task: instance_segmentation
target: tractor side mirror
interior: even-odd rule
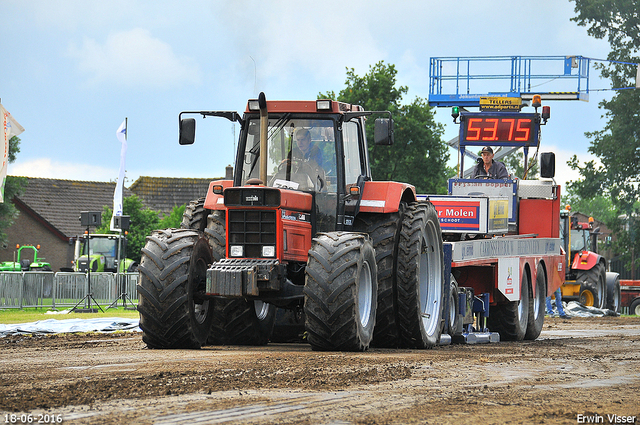
[[[555,154],[550,152],[542,153],[540,157],[540,169],[541,169],[540,173],[541,177],[546,178],[553,178],[555,175]]]
[[[196,123],[195,118],[185,118],[180,120],[179,137],[179,145],[189,145],[193,144],[195,139],[195,135]]]
[[[393,119],[387,118],[376,118],[374,126],[374,140],[376,145],[392,145],[394,141]]]

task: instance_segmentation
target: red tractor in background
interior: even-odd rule
[[[600,228],[593,229],[594,218],[590,217],[588,222],[579,222],[577,217],[571,215],[569,205],[565,210],[561,211],[560,233],[567,259],[566,279],[562,289],[562,299],[577,301],[586,306],[591,306],[602,309],[607,308],[619,313],[621,306],[621,297],[620,282],[618,273],[607,272],[607,262],[605,258],[597,253],[597,237]]]
[[[372,181],[365,131],[365,117],[374,114],[388,116],[375,121],[375,144],[390,145],[393,141],[393,123],[389,112],[364,111],[362,107],[329,100],[305,101],[268,101],[262,93],[258,99],[249,101],[244,115],[225,111],[181,112],[180,117],[180,144],[189,145],[195,141],[195,118],[182,118],[186,114],[223,117],[240,124],[241,130],[233,180],[212,181],[205,198],[191,202],[184,215],[181,229],[154,230],[143,249],[138,283],[140,322],[144,341],[150,348],[196,348],[206,344],[267,344],[272,332],[276,307],[304,311],[307,340],[315,350],[361,351],[373,344],[384,347],[430,348],[438,344],[444,327],[444,300],[448,293],[448,281],[444,277],[443,240],[436,210],[430,202],[417,202],[415,188],[406,183]]]

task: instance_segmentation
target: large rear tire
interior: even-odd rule
[[[619,276],[617,273],[606,273],[607,299],[606,308],[611,310],[616,313],[620,313],[621,309],[621,292]]]
[[[372,240],[376,256],[378,283],[376,321],[373,338],[371,345],[375,347],[395,348],[399,346],[399,335],[396,318],[397,312],[396,301],[397,251],[401,214],[404,204],[402,204],[399,213],[387,214],[374,214],[362,213],[357,216],[354,227],[356,231],[361,231],[369,234]]]
[[[309,342],[314,350],[364,351],[368,348],[373,337],[374,324],[376,319],[377,283],[375,253],[369,237],[363,234],[340,232],[322,233],[313,239],[307,262],[304,295],[305,325]]]
[[[209,211],[204,208],[205,197],[203,197],[192,201],[185,207],[185,209],[180,227],[184,229],[191,229],[200,231],[204,231],[207,223],[207,216]]]
[[[498,332],[502,340],[515,340],[520,341],[524,339],[528,327],[530,295],[529,275],[524,269],[521,278],[520,301],[512,301],[495,306],[491,308],[488,320],[488,326],[491,331]]]
[[[591,269],[578,272],[576,281],[581,283],[580,292],[580,303],[586,306],[591,306],[602,309],[606,307],[606,271],[603,263],[599,263]]]
[[[210,301],[203,297],[206,286],[206,271],[212,260],[212,254],[209,245],[205,239],[200,237],[198,232],[186,229],[168,229],[153,232],[142,250],[142,259],[138,268],[140,275],[137,287],[139,297],[138,310],[140,314],[140,327],[143,332],[143,340],[149,348],[198,348],[206,342],[213,316],[210,306]]]
[[[403,218],[398,247],[398,279],[397,283],[398,303],[398,322],[401,346],[409,348],[430,348],[438,344],[442,330],[445,297],[449,294],[449,288],[445,288],[443,243],[441,231],[436,211],[431,203],[414,203],[407,206]]]
[[[526,333],[524,339],[529,340],[533,340],[537,339],[541,332],[543,327],[546,306],[547,280],[543,264],[539,263],[537,268],[536,279],[536,287],[532,294],[533,296],[530,301],[529,306],[529,314]]]

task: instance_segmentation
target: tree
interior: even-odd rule
[[[521,179],[525,179],[524,154],[522,150],[514,152],[506,157],[502,161],[511,175]],[[537,156],[532,157],[528,155],[527,162],[527,166],[526,179],[529,180],[539,178],[539,169],[537,160]]]
[[[146,238],[153,230],[171,227],[178,228],[180,224],[185,207],[184,205],[175,207],[170,214],[161,219],[159,212],[144,206],[142,202],[136,195],[123,198],[123,215],[130,215],[130,226],[127,236],[127,257],[137,262],[140,262],[141,250],[146,242]],[[105,205],[102,215],[102,225],[96,229],[96,233],[106,234],[115,232],[110,231],[110,222],[112,215],[112,209]]]
[[[406,182],[414,185],[419,193],[446,193],[447,178],[454,173],[446,165],[449,158],[448,148],[441,138],[443,133],[442,125],[435,122],[432,110],[424,99],[417,97],[409,104],[401,105],[402,98],[408,91],[408,87],[396,85],[396,70],[394,65],[381,62],[369,67],[369,72],[363,77],[358,76],[353,69],[347,69],[346,87],[337,96],[331,91],[319,95],[319,98],[329,98],[362,106],[369,111],[390,111],[394,120],[395,142],[393,146],[375,146],[373,140],[373,119],[367,120],[367,135],[369,150],[369,157],[372,174],[375,180],[390,180]]]
[[[640,116],[637,110],[640,103],[640,90],[617,90],[612,99],[600,102],[599,107],[605,110],[607,121],[605,129],[585,134],[592,140],[589,151],[599,158],[601,164],[590,161],[581,166],[575,156],[571,163],[572,168],[579,170],[583,179],[572,184],[581,196],[592,196],[598,193],[610,193],[614,203],[624,211],[633,210],[633,205],[640,194],[638,185],[640,174]],[[587,27],[588,34],[600,39],[607,38],[611,46],[611,51],[608,56],[610,63],[599,66],[602,76],[611,80],[612,88],[616,89],[634,87],[637,67],[629,65],[639,63],[640,59],[637,55],[640,44],[640,17],[637,12],[637,2],[626,0],[575,0],[577,16],[571,19],[580,25]]]
[[[27,183],[27,178],[21,177],[7,176],[4,189],[4,202],[0,204],[0,245],[5,246],[8,242],[8,238],[6,231],[15,221],[19,213],[12,201],[15,196],[22,194]],[[14,136],[9,140],[8,163],[13,163],[17,155],[20,151],[20,138]]]
[[[640,115],[637,108],[640,103],[640,90],[626,88],[635,87],[637,66],[631,66],[640,62],[638,55],[640,47],[640,18],[637,1],[623,0],[574,0],[577,16],[571,19],[587,29],[588,34],[599,39],[607,39],[611,47],[608,57],[609,63],[599,66],[602,76],[609,79],[613,89],[618,89],[611,100],[602,101],[598,107],[605,110],[607,122],[604,129],[586,134],[591,140],[589,151],[599,159],[600,165],[595,161],[588,161],[582,166],[575,155],[570,162],[570,166],[580,172],[582,179],[570,183],[569,187],[580,197],[589,198],[601,194],[609,195],[616,209],[630,218],[637,217],[639,212],[637,200],[640,194]],[[621,227],[611,227],[621,243],[625,242],[626,246],[619,246],[621,250],[640,252],[640,238],[630,237],[640,233],[639,220],[630,220],[628,232]]]

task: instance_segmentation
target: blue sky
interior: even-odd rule
[[[125,186],[129,185],[140,176],[213,177],[224,175],[224,166],[233,163],[237,128],[224,119],[198,120],[198,139],[193,146],[178,146],[178,113],[185,110],[244,110],[247,100],[264,91],[268,99],[315,99],[319,92],[343,89],[347,66],[362,76],[379,60],[396,65],[398,83],[410,87],[404,102],[428,97],[430,57],[451,56],[542,55],[578,55],[604,59],[609,51],[608,43],[588,36],[585,29],[572,22],[574,3],[565,0],[401,1],[202,1],[198,0],[166,1],[0,0],[1,21],[0,34],[5,49],[0,66],[0,100],[24,129],[17,161],[9,166],[10,175],[114,182],[118,174],[121,149],[115,133],[126,116],[129,124]],[[568,101],[551,103],[551,119],[542,134],[542,150],[556,152],[558,182],[574,178],[565,161],[574,153],[583,161],[590,159],[585,132],[598,130],[605,126],[597,103],[612,92],[591,92],[590,102]],[[436,111],[436,119],[445,125],[445,141],[457,135],[458,127],[452,123],[448,107]],[[592,71],[590,88],[608,88],[609,84]]]

